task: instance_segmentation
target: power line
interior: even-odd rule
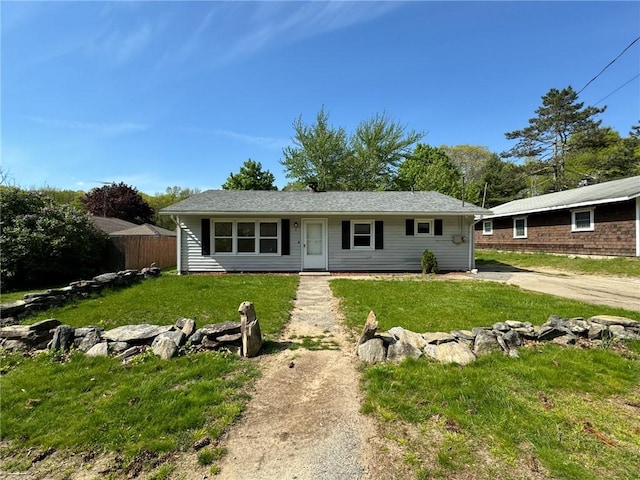
[[[604,97],[594,104],[594,106],[597,105],[607,99],[607,98],[615,93],[637,78],[640,77],[640,72],[633,77],[621,85]]]
[[[595,76],[579,91],[578,90],[578,95],[583,91],[606,70],[617,60],[632,46],[639,40],[640,40],[640,36],[638,36],[617,56],[610,62]]]

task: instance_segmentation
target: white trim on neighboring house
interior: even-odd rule
[[[640,258],[640,197],[636,197],[636,215],[635,226],[636,246],[636,256]]]
[[[176,225],[177,241],[176,239],[177,262],[177,274],[181,276],[182,268],[182,230],[180,217],[176,216],[174,219]]]
[[[513,238],[516,239],[526,239],[527,237],[528,232],[527,217],[525,216],[521,216],[517,217],[513,217]],[[517,223],[520,219],[524,221],[523,228],[523,233],[522,235],[518,235],[517,230]]]
[[[594,231],[594,207],[590,208],[578,209],[571,211],[571,232],[577,232]],[[588,212],[588,226],[583,223],[581,225],[577,224],[580,222],[584,222],[585,218],[577,218],[577,214],[583,214]]]

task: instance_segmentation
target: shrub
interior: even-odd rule
[[[0,249],[2,253],[2,263],[0,267],[0,279],[4,290],[19,288],[28,288],[56,284],[89,277],[99,273],[108,245],[108,237],[97,229],[88,216],[75,208],[67,205],[57,205],[48,197],[39,192],[25,190],[15,187],[1,186],[0,191],[0,210],[2,214],[0,225]]]
[[[435,256],[432,251],[427,249],[423,253],[421,259],[422,274],[431,273],[438,273],[438,264]]]

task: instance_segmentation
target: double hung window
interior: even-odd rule
[[[276,220],[266,220],[262,221],[250,220],[240,220],[238,221],[214,221],[214,226],[213,230],[214,236],[214,249],[215,253],[236,254],[278,254],[280,233],[279,222]]]

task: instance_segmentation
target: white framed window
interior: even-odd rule
[[[213,225],[213,240],[214,252],[217,254],[240,254],[247,255],[251,254],[268,255],[278,255],[280,242],[280,228],[279,221],[274,219],[254,220],[245,219],[236,221],[224,220],[214,220]]]
[[[594,231],[594,209],[582,209],[580,210],[575,210],[571,212],[571,232]]]
[[[415,222],[415,236],[434,236],[434,223],[433,219],[417,219]]]
[[[527,238],[527,217],[517,217],[513,219],[513,238]]]
[[[214,221],[214,229],[213,227],[214,240],[213,244],[215,253],[233,253],[233,222],[227,221]]]
[[[483,235],[492,235],[493,233],[493,220],[484,220],[483,223]]]
[[[351,226],[352,235],[351,238],[351,249],[374,249],[374,243],[373,239],[374,231],[374,221],[352,221]]]

